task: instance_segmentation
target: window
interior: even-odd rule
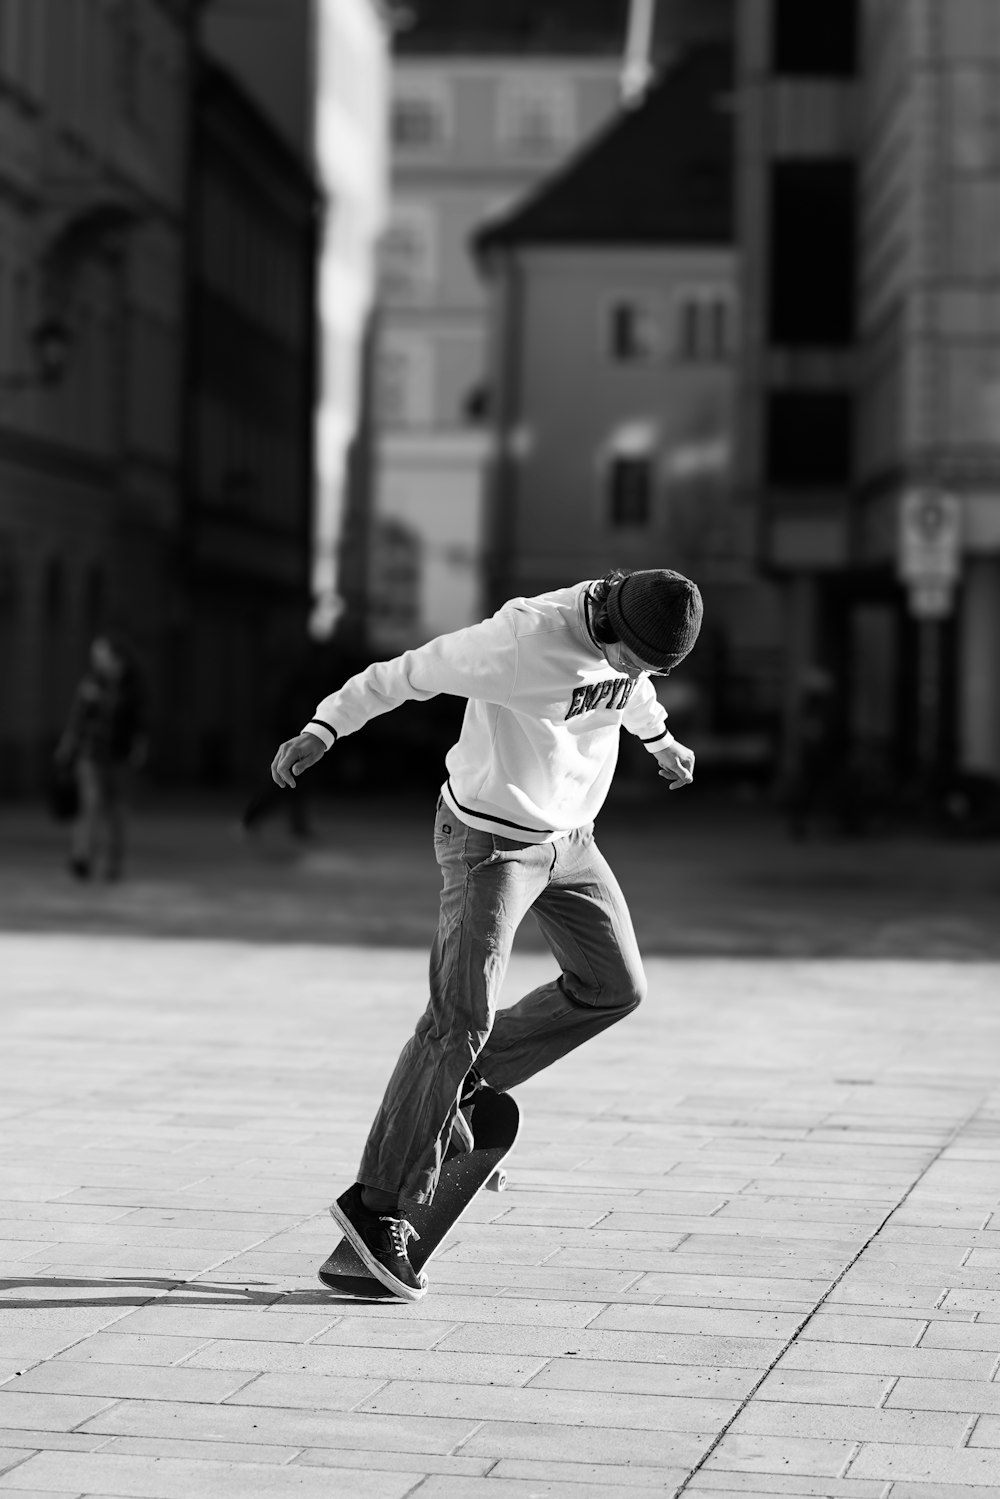
[[[677,302],[677,350],[679,358],[686,361],[720,361],[732,356],[735,347],[733,299],[726,291],[710,288],[692,288],[683,292]]]
[[[526,76],[508,78],[501,83],[498,101],[498,133],[501,143],[509,149],[517,153],[546,154],[565,147],[572,142],[575,130],[573,93],[567,80],[549,76]]]
[[[856,73],[858,46],[858,0],[772,0],[772,46],[773,70],[777,75],[796,76],[851,77]]]
[[[393,144],[403,150],[427,150],[442,145],[450,134],[448,100],[444,92],[428,90],[397,95],[393,100],[391,115],[391,132]]]
[[[777,161],[772,166],[771,193],[771,254],[769,300],[769,335],[771,344],[782,346],[844,346],[854,337],[855,272],[856,256],[855,167],[850,160],[825,161]]]
[[[611,525],[616,528],[645,527],[651,519],[653,480],[651,454],[612,454],[608,469],[609,514]]]
[[[607,346],[611,359],[621,363],[647,363],[655,358],[659,350],[659,325],[655,310],[650,303],[638,300],[623,299],[613,302],[607,311]]]
[[[436,266],[436,247],[435,224],[431,208],[420,204],[395,204],[392,209],[390,223],[383,237],[380,253],[382,283],[383,291],[390,300],[416,302],[427,299],[434,285]]]
[[[774,485],[830,486],[846,484],[851,478],[853,463],[853,408],[850,394],[845,391],[772,390],[767,396],[766,445],[767,480]]]
[[[414,336],[409,337],[396,334],[383,335],[378,351],[376,365],[376,416],[381,423],[392,426],[412,427],[428,425],[433,417],[433,349],[427,342]]]

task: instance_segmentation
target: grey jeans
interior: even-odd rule
[[[505,1092],[634,1010],[645,996],[646,982],[629,913],[619,885],[594,841],[592,823],[550,843],[527,844],[467,827],[441,801],[435,818],[434,845],[443,880],[438,928],[430,957],[430,1002],[398,1060],[367,1140],[358,1174],[359,1182],[419,1203],[432,1200],[465,1078],[473,1064],[491,1087]],[[512,1007],[496,1010],[516,928],[530,908],[562,971],[558,977],[530,992]]]

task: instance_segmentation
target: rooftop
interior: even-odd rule
[[[623,109],[595,136],[508,212],[487,222],[476,235],[477,252],[518,244],[729,244],[733,238],[733,188],[732,55],[726,46],[712,44],[691,49],[662,73],[639,104]]]

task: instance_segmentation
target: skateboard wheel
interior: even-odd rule
[[[507,1175],[506,1171],[502,1169],[498,1169],[492,1174],[487,1183],[487,1189],[493,1191],[497,1192],[505,1190],[507,1185]]]

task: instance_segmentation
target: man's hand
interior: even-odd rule
[[[281,745],[271,765],[272,780],[280,787],[295,788],[296,782],[295,778],[316,763],[325,752],[324,744],[319,737],[308,732],[304,732]]]
[[[695,759],[694,751],[674,740],[670,745],[655,753],[655,757],[660,767],[658,774],[671,782],[669,789],[674,791],[692,782]]]

